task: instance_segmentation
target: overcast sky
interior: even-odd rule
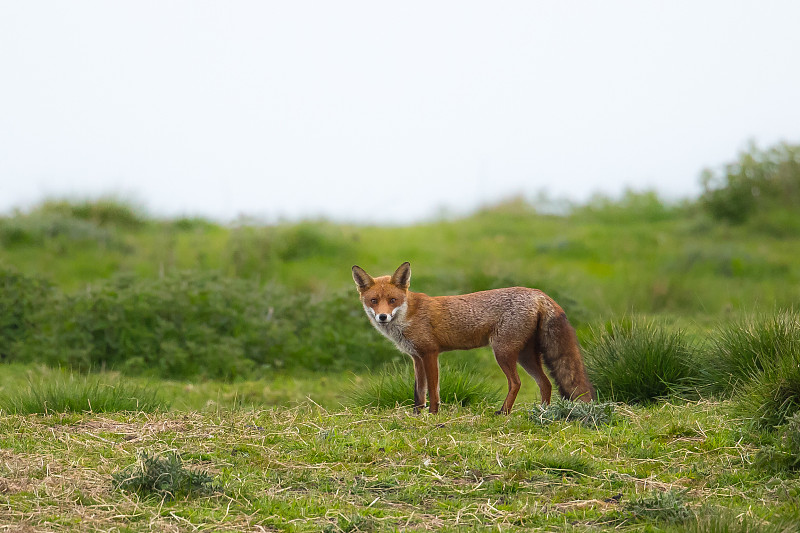
[[[672,198],[697,194],[700,169],[729,161],[753,138],[763,147],[780,140],[800,143],[800,2],[792,1],[523,1],[483,2],[217,1],[24,1],[0,3],[0,213],[49,197],[112,194],[133,198],[158,215],[197,214],[225,220],[243,213],[268,218],[325,216],[336,219],[398,223],[429,217],[443,207],[460,212],[519,192],[532,196],[539,190],[581,201],[598,191],[616,195],[626,187],[655,189]]]

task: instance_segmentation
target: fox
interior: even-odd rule
[[[454,296],[434,296],[410,291],[411,267],[410,262],[403,262],[393,274],[374,278],[356,264],[352,268],[352,274],[364,309],[372,325],[414,361],[414,413],[420,413],[425,407],[427,392],[430,413],[437,413],[440,406],[438,357],[441,352],[490,346],[497,362],[508,380],[508,393],[497,415],[510,413],[521,386],[517,363],[537,382],[543,406],[551,401],[552,385],[543,369],[542,362],[547,367],[562,398],[590,402],[596,399],[595,391],[589,379],[581,354],[576,334],[564,311],[554,300],[538,289],[522,287],[501,288]]]

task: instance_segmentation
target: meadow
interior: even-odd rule
[[[200,218],[160,219],[121,199],[51,200],[0,218],[0,528],[25,531],[359,531],[442,530],[799,531],[800,520],[800,149],[789,144],[751,149],[720,169],[704,172],[702,197],[670,203],[651,192],[627,192],[619,198],[596,197],[582,206],[516,197],[460,218],[442,216],[409,226],[368,226],[321,220],[267,224],[246,218],[224,225]],[[370,327],[357,298],[349,268],[356,263],[375,275],[392,272],[404,260],[412,263],[412,289],[437,296],[519,285],[541,288],[563,306],[576,329],[599,401],[588,407],[561,401],[542,409],[534,381],[526,376],[511,416],[493,416],[505,392],[505,379],[488,349],[442,355],[442,412],[414,415],[410,406],[413,374],[405,357]]]

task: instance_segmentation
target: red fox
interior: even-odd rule
[[[425,406],[426,390],[430,395],[429,411],[436,414],[440,405],[438,355],[444,351],[470,349],[490,345],[497,361],[508,379],[508,394],[497,414],[508,414],[511,410],[521,385],[517,369],[517,362],[534,378],[540,390],[542,403],[550,404],[551,384],[541,367],[544,362],[555,381],[562,397],[590,402],[596,397],[584,366],[576,335],[562,308],[542,291],[521,287],[502,288],[462,295],[433,297],[408,290],[411,276],[410,263],[404,262],[392,275],[374,278],[358,266],[352,266],[352,273],[367,315],[374,326],[403,352],[412,357],[415,375],[414,410],[418,413]]]

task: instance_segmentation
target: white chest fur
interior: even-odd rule
[[[405,303],[397,309],[389,323],[384,324],[378,323],[372,310],[365,305],[365,311],[373,326],[383,335],[392,341],[399,350],[413,357],[419,355],[411,341],[404,336],[404,331],[408,324],[405,319],[407,304]]]

